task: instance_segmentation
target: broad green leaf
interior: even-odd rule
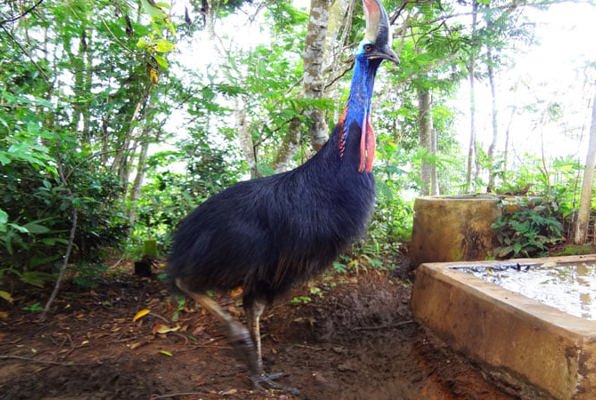
[[[158,7],[153,5],[147,0],[142,0],[142,5],[145,10],[151,17],[159,19],[163,19],[167,17],[167,15]]]
[[[21,274],[20,278],[23,282],[40,288],[44,287],[45,283],[53,279],[53,274],[46,273],[42,272],[32,271],[26,271]]]
[[[4,165],[2,166],[9,164],[11,161],[11,159],[7,156],[6,152],[2,151],[0,151],[0,164]]]
[[[63,257],[61,256],[63,255],[51,255],[53,256],[39,257],[35,256],[31,258],[30,263],[29,261],[29,266],[33,268],[43,265],[45,265],[58,260]]]
[[[23,226],[13,223],[9,223],[8,226],[21,233],[29,233],[28,229]]]
[[[149,45],[149,44],[146,39],[147,38],[141,37],[138,41],[136,45],[139,48],[144,49],[148,47]]]
[[[165,39],[158,39],[155,43],[155,49],[157,52],[164,53],[172,51],[175,47],[175,45],[171,42]]]
[[[47,233],[51,230],[50,229],[46,227],[35,222],[32,222],[28,223],[23,226],[29,233],[36,234],[43,234]]]
[[[162,57],[158,55],[155,55],[154,58],[155,60],[162,69],[167,70],[169,66],[169,65],[165,58]]]

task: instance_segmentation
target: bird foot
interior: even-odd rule
[[[269,389],[286,392],[297,396],[300,392],[297,388],[286,386],[275,382],[275,380],[287,375],[286,373],[282,372],[276,372],[267,374],[263,372],[259,374],[251,376],[250,379],[252,383],[254,388],[258,390],[265,390]]]

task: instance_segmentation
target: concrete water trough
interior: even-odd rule
[[[449,345],[478,363],[483,369],[509,391],[523,399],[596,400],[596,255],[581,256],[477,262],[426,263],[418,267],[412,298],[412,307],[415,317]],[[536,290],[529,290],[530,286],[536,286]],[[527,273],[536,270],[536,275]]]

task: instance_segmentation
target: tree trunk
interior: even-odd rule
[[[472,187],[472,169],[474,162],[474,157],[478,155],[475,153],[476,138],[475,123],[475,113],[476,109],[475,102],[475,93],[474,84],[475,80],[474,76],[475,72],[475,57],[472,53],[470,57],[468,69],[469,69],[470,97],[470,137],[467,162],[466,181],[465,192],[469,192]],[[472,12],[472,36],[475,36],[476,32],[477,20],[478,3],[474,0],[472,4],[473,9]]]
[[[282,143],[274,161],[273,165],[276,173],[287,171],[291,168],[291,163],[293,156],[297,153],[300,146],[301,132],[301,123],[298,117],[294,117],[289,123],[288,132],[282,140]]]
[[[94,47],[93,38],[94,29],[89,29],[88,34],[86,38],[87,42],[85,54],[86,55],[85,78],[85,92],[88,96],[92,96],[93,78],[93,57],[94,59],[93,51]],[[82,110],[83,114],[83,137],[88,138],[89,142],[91,142],[91,119],[90,106],[88,102]]]
[[[431,189],[432,187],[431,193],[434,197],[440,195],[438,175],[437,167],[436,163],[432,163],[431,166]],[[436,131],[432,125],[432,111],[430,120],[431,126],[432,153],[433,155],[437,155],[437,136]],[[432,101],[431,103],[431,111],[432,109]]]
[[[205,25],[205,29],[208,35],[209,39],[213,41],[215,38],[215,21],[216,17],[215,12],[219,2],[219,0],[208,0],[204,2],[203,1],[204,9],[206,5],[206,10],[203,11]]]
[[[324,73],[325,45],[327,33],[329,14],[329,9],[331,4],[331,0],[311,0],[311,5],[308,29],[305,41],[305,47],[303,55],[304,68],[303,83],[303,97],[311,99],[319,99],[323,98],[325,85]],[[313,149],[317,152],[324,144],[328,138],[328,128],[325,118],[325,112],[319,109],[310,109],[305,111],[305,115],[310,119],[309,134]]]
[[[418,88],[418,95],[419,108],[418,113],[419,135],[419,144],[425,150],[428,155],[433,153],[432,125],[431,102],[431,98],[430,91],[426,88]],[[421,170],[420,174],[421,182],[421,194],[425,196],[429,195],[433,192],[432,177],[432,165],[428,162],[427,157],[424,157],[421,163]]]
[[[143,141],[142,139],[140,154],[139,155],[136,174],[133,185],[130,195],[131,206],[129,210],[129,223],[132,228],[136,220],[136,204],[138,199],[140,195],[141,188],[144,178],[145,174],[149,143],[148,136],[148,131],[147,126],[142,134]]]
[[[574,244],[582,244],[587,243],[589,222],[591,210],[591,197],[593,185],[594,171],[596,160],[596,89],[592,103],[592,110],[590,134],[588,152],[583,177],[582,189],[578,214],[574,235]]]
[[[325,96],[326,74],[324,60],[329,59],[329,53],[333,52],[334,56],[328,64],[332,66],[336,64],[335,52],[329,49],[334,47],[336,39],[343,24],[336,22],[346,15],[345,9],[349,6],[347,0],[311,0],[310,14],[308,28],[303,55],[303,63],[304,67],[303,80],[300,96],[309,99],[321,99]],[[302,124],[298,118],[293,118],[289,124],[288,131],[282,140],[282,144],[276,156],[273,167],[276,172],[281,172],[290,168],[292,159],[298,151],[302,135]],[[314,152],[318,151],[328,139],[329,129],[326,120],[324,111],[317,109],[308,109],[303,113],[310,121],[308,132]],[[331,25],[328,24],[331,15]]]
[[[494,155],[498,137],[498,125],[497,120],[498,112],[496,102],[496,96],[494,76],[494,72],[492,64],[492,56],[490,46],[488,49],[488,76],[491,93],[492,135],[492,140],[487,153],[489,169],[489,177],[488,181],[487,192],[494,192],[495,178],[496,174],[494,162]]]
[[[332,99],[338,98],[337,86],[340,79],[335,78],[341,75],[346,67],[342,57],[345,53],[344,49],[348,44],[352,25],[355,1],[347,0],[335,0],[331,6],[329,12],[329,19],[327,32],[325,58],[330,61],[326,63],[325,73],[328,78],[328,82],[325,89],[325,97]],[[334,122],[338,120],[343,110],[340,106],[335,109],[335,114],[332,119]]]
[[[146,112],[147,104],[151,90],[153,86],[151,83],[147,83],[147,85],[143,90],[137,103],[129,118],[127,127],[123,130],[120,145],[115,154],[111,169],[113,172],[118,174],[125,188],[128,184],[129,174],[129,164],[131,149],[131,144],[133,140],[133,136],[135,129],[135,122],[143,119],[143,113]]]
[[[510,144],[510,133],[516,111],[516,110],[515,106],[511,111],[510,117],[505,132],[505,145],[503,165],[503,171],[505,177],[508,170],[509,142]]]
[[[247,116],[246,104],[239,101],[236,106],[237,112],[236,116],[238,129],[238,138],[242,152],[250,170],[251,179],[257,177],[258,175],[255,151],[254,145],[250,131],[250,125]]]

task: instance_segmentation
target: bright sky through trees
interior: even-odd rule
[[[544,152],[549,157],[569,155],[583,159],[587,145],[586,131],[589,124],[589,100],[592,94],[591,83],[594,79],[584,67],[596,61],[596,23],[596,7],[589,3],[570,3],[556,4],[544,10],[529,8],[525,10],[529,22],[535,24],[535,44],[519,46],[517,52],[511,55],[512,69],[497,72],[497,81],[500,135],[498,149],[505,149],[505,130],[510,122],[510,147],[514,159],[528,153],[540,156],[542,151],[542,134],[544,138]],[[250,24],[246,14],[241,12],[218,22],[219,46],[223,48],[233,47],[247,49],[272,40],[260,16]],[[195,40],[188,49],[185,43],[180,43],[180,54],[186,66],[192,68],[207,68],[208,64],[216,65],[224,60],[223,56],[217,54],[209,40]],[[477,115],[478,139],[485,150],[488,146],[492,134],[490,126],[490,95],[487,80],[477,83],[478,96]],[[453,102],[458,114],[456,129],[464,152],[467,146],[469,132],[468,99],[468,83],[464,80]],[[544,110],[554,108],[561,111],[561,116],[555,121],[544,122]],[[296,5],[306,11],[310,2],[306,0],[294,0]],[[511,118],[513,108],[517,109]],[[201,36],[207,37],[204,31]]]
[[[528,153],[540,156],[542,151],[542,134],[544,138],[544,153],[548,158],[569,155],[584,161],[587,148],[587,138],[590,122],[590,100],[593,95],[595,76],[594,65],[591,72],[587,65],[596,63],[596,25],[596,7],[585,3],[554,4],[545,10],[530,8],[525,11],[529,21],[535,24],[535,43],[520,48],[512,57],[513,65],[509,70],[501,71],[496,76],[498,96],[500,138],[498,148],[504,149],[505,130],[510,121],[513,107],[518,109],[511,123],[511,148],[514,162]],[[484,149],[488,147],[492,135],[490,123],[490,93],[487,80],[477,85],[478,113],[478,137]],[[455,103],[460,111],[457,125],[460,141],[465,149],[469,140],[468,83],[463,81]],[[560,111],[560,116],[553,122],[543,113],[548,108]]]

